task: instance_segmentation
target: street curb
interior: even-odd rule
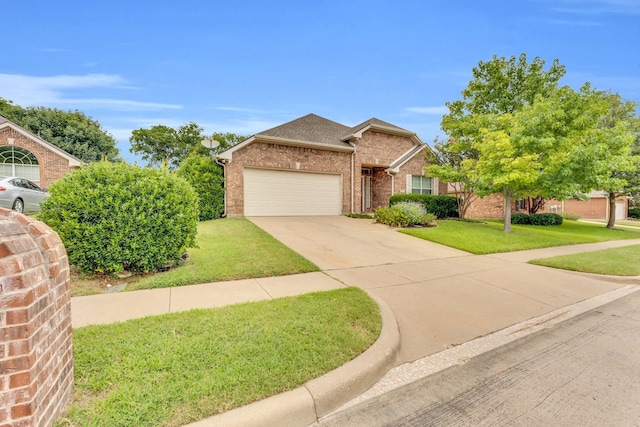
[[[300,387],[187,425],[191,427],[212,427],[216,426],[235,427],[255,427],[282,426],[301,427],[308,426],[361,394],[375,384],[392,368],[396,365],[400,347],[400,336],[398,324],[392,311],[386,303],[374,296],[370,295],[379,306],[382,319],[382,328],[379,336],[373,345],[356,358],[318,378],[309,381]]]
[[[397,366],[391,369],[384,378],[364,393],[341,407],[328,417],[356,405],[457,365],[463,365],[473,358],[540,331],[546,329],[629,295],[640,291],[640,287],[636,285],[628,285],[617,289],[576,303],[510,326],[503,329],[420,359]]]

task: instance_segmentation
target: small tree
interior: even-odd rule
[[[468,145],[451,138],[444,142],[436,140],[434,144],[434,150],[427,153],[427,161],[432,164],[424,168],[427,175],[437,177],[453,189],[457,202],[458,216],[465,219],[467,209],[477,197],[474,191],[477,184],[471,176],[469,168],[469,161],[477,159],[477,152]],[[465,159],[470,160],[466,163],[462,163]]]

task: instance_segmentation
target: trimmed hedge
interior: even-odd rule
[[[50,186],[50,195],[43,204],[39,218],[59,234],[67,250],[69,262],[85,272],[112,274],[125,270],[140,272],[153,271],[167,263],[179,262],[187,247],[195,247],[198,217],[198,197],[188,182],[165,170],[144,168],[124,163],[95,162],[78,170]]]
[[[449,218],[458,218],[458,210],[457,201],[454,196],[415,194],[397,194],[390,197],[389,202],[391,206],[401,202],[414,202],[419,203],[425,208],[427,212],[435,215],[438,219]]]
[[[528,215],[520,213],[514,213],[511,218],[511,224],[532,225],[547,226],[560,225],[563,223],[563,219],[561,215],[553,213],[545,213]]]
[[[519,213],[513,213],[511,219],[511,223],[514,224],[519,224],[526,225],[530,224],[529,214]]]
[[[640,208],[632,208],[628,210],[628,216],[629,218],[640,219]]]

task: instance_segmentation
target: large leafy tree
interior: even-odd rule
[[[519,56],[507,58],[494,56],[491,61],[481,62],[472,70],[473,78],[462,92],[463,99],[447,103],[450,112],[442,117],[441,129],[449,136],[447,142],[436,144],[435,148],[439,158],[439,164],[428,168],[430,174],[458,187],[460,203],[470,202],[477,193],[483,195],[487,192],[477,192],[478,176],[473,172],[479,157],[479,142],[485,138],[484,131],[497,124],[495,118],[504,114],[514,114],[525,106],[533,103],[537,96],[547,96],[558,87],[558,81],[565,75],[565,69],[556,59],[546,71],[545,62],[537,57],[529,64],[525,53]],[[465,215],[466,208],[463,204],[461,216]]]
[[[79,111],[67,111],[42,107],[32,107],[24,108],[14,104],[10,101],[0,98],[0,114],[34,134],[69,153],[85,162],[92,162],[104,159],[114,161],[119,160],[119,151],[116,146],[116,142],[112,135],[105,131],[98,122]]]
[[[157,166],[166,163],[170,169],[177,169],[181,161],[186,158],[188,154],[198,146],[204,138],[203,129],[195,123],[191,122],[175,129],[164,125],[157,125],[147,129],[144,128],[133,130],[130,138],[131,146],[130,151],[141,156],[143,160],[147,161],[150,166]]]
[[[482,119],[490,125],[481,130],[481,137],[474,142],[480,154],[473,166],[473,175],[478,181],[478,194],[502,193],[505,203],[505,231],[510,231],[511,203],[513,199],[538,196],[561,200],[602,187],[609,181],[616,189],[621,183],[620,179],[614,180],[610,177],[615,169],[628,170],[630,166],[628,153],[633,137],[625,123],[620,122],[610,127],[601,126],[602,117],[606,116],[609,104],[603,94],[586,85],[577,92],[568,87],[562,87],[544,97],[538,96],[534,103],[523,106],[519,112],[497,116],[486,116]]]
[[[609,216],[606,228],[614,228],[616,219],[615,215],[616,211],[615,207],[617,198],[623,196],[632,196],[640,193],[640,118],[636,113],[638,105],[634,102],[622,99],[619,94],[607,92],[601,95],[609,106],[607,114],[601,118],[601,127],[608,129],[623,127],[627,129],[628,133],[627,137],[632,139],[628,155],[612,158],[610,164],[606,165],[612,174],[603,176],[597,188],[603,190],[607,193],[609,205]],[[613,140],[608,145],[617,143],[619,141]]]

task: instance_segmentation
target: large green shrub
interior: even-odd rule
[[[202,221],[220,218],[224,211],[224,180],[222,167],[216,163],[210,156],[204,156],[196,154],[188,156],[181,164],[177,174],[189,182],[198,195],[199,199],[199,219]]]
[[[628,216],[629,218],[640,219],[640,208],[632,208],[628,210]]]
[[[530,221],[531,225],[549,226],[560,225],[563,223],[563,219],[561,215],[554,213],[542,213],[540,214],[534,214],[530,215]]]
[[[194,247],[198,217],[198,199],[196,193],[186,181],[164,170],[144,168],[124,163],[95,162],[79,170],[50,186],[50,195],[43,204],[39,219],[51,226],[60,236],[67,250],[70,263],[84,271],[111,274],[126,270],[141,272],[151,271],[168,262],[178,261],[187,247]]]
[[[412,202],[401,202],[389,207],[382,207],[375,210],[374,218],[376,222],[382,223],[396,227],[406,227],[414,225],[432,225],[435,219],[435,215],[428,213],[420,203]]]
[[[419,203],[425,207],[426,211],[434,215],[438,218],[454,218],[458,217],[457,204],[457,199],[453,196],[419,194],[397,194],[390,197],[389,204],[394,205],[401,202],[414,202]]]
[[[513,213],[511,217],[511,222],[512,224],[516,224],[525,225],[530,224],[530,218],[528,214],[520,213]]]

